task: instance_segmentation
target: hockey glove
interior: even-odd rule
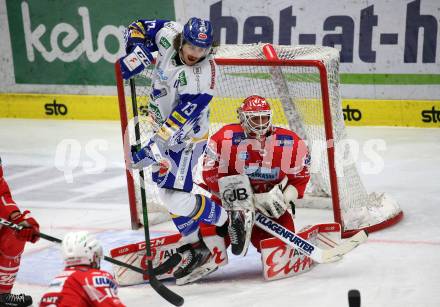
[[[33,243],[37,242],[39,239],[39,225],[37,221],[32,217],[30,216],[30,212],[29,210],[25,210],[24,212],[19,214],[12,219],[12,222],[19,225],[24,227],[23,229],[15,233],[16,237],[21,240],[26,241]]]
[[[275,218],[279,218],[286,211],[287,207],[282,190],[287,183],[287,177],[285,177],[280,184],[275,185],[269,192],[265,193],[259,193],[254,195],[254,202],[256,209],[265,215],[269,217]]]
[[[144,46],[146,42],[146,35],[144,26],[141,21],[136,21],[138,22],[134,22],[128,26],[124,33],[124,36],[126,51],[127,54],[131,53],[135,48],[137,46]]]
[[[132,52],[123,57],[119,60],[122,76],[125,80],[129,79],[143,71],[153,61],[153,57],[151,53],[142,45],[136,45]]]
[[[131,165],[130,165],[132,169],[142,169],[154,163],[155,163],[155,161],[152,155],[150,147],[148,145],[142,148],[138,148],[141,146],[136,145],[132,145],[131,148]]]
[[[154,140],[150,140],[150,142],[144,147],[140,148],[140,145],[131,145],[131,157],[132,159],[131,164],[131,168],[136,169],[141,169],[146,167],[157,164],[160,168],[164,167],[161,164],[164,159],[162,152],[163,150],[161,146],[157,144]]]

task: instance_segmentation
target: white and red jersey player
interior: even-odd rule
[[[251,96],[245,99],[238,111],[241,124],[228,124],[211,136],[204,162],[203,178],[212,193],[215,200],[220,202],[218,180],[223,177],[232,175],[243,174],[248,176],[256,198],[258,198],[258,193],[267,193],[287,176],[287,184],[295,188],[294,198],[302,198],[307,184],[310,178],[308,167],[310,158],[306,144],[296,133],[287,129],[272,126],[271,121],[272,112],[269,105],[265,98],[258,96]],[[254,226],[252,231],[251,242],[260,251],[260,241],[273,236]],[[292,215],[287,210],[274,220],[294,232],[294,224]]]
[[[39,224],[34,218],[30,216],[30,211],[24,210],[22,213],[12,197],[10,189],[3,175],[2,163],[0,157],[0,218],[4,219],[24,227],[21,231],[17,232],[9,228],[0,226],[0,305],[4,304],[7,306],[28,306],[32,304],[32,298],[27,295],[19,295],[11,293],[21,261],[21,256],[24,250],[25,245],[27,241],[34,243],[39,239]]]
[[[42,296],[39,307],[122,307],[126,306],[120,300],[117,295],[117,284],[110,273],[99,269],[102,256],[102,247],[93,235],[83,231],[68,233],[63,240],[62,245],[62,252],[66,266],[65,270],[54,279],[51,283],[48,292]]]
[[[89,307],[93,306],[100,307],[111,307],[116,306],[120,307],[125,306],[117,296],[117,285],[110,273],[98,269],[94,269],[87,266],[75,266],[67,268],[52,281],[50,290],[42,298],[40,302],[40,307],[65,307],[69,306],[84,307]]]

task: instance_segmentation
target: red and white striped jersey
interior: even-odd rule
[[[248,176],[255,193],[261,193],[268,192],[286,176],[289,184],[295,187],[298,192],[298,198],[302,198],[307,184],[310,178],[309,170],[310,158],[307,146],[299,136],[290,130],[274,126],[263,141],[248,137],[240,124],[228,124],[211,136],[204,161],[203,179],[213,193],[219,193],[218,181],[220,177],[243,174]]]
[[[67,268],[51,282],[49,291],[41,298],[39,307],[69,307],[73,306],[78,307],[122,307],[126,306],[120,300],[117,295],[117,284],[110,273],[98,269],[94,269],[86,266],[77,266]]]

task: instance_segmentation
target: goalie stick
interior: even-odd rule
[[[181,260],[181,256],[178,254],[174,254],[166,260],[166,261],[155,268],[153,270],[156,275],[160,275],[164,274],[172,268],[179,264]],[[148,274],[148,271],[124,262],[115,259],[104,255],[103,259],[108,262],[120,266],[130,269],[141,274]],[[16,231],[21,231],[24,227],[20,225],[15,224],[0,217],[0,225],[5,226],[12,229]],[[39,237],[52,242],[58,243],[62,243],[61,239],[39,232]]]
[[[360,231],[340,244],[329,249],[323,249],[318,247],[309,241],[302,238],[293,232],[264,215],[258,211],[256,211],[255,225],[289,245],[297,249],[305,254],[318,263],[330,263],[341,259],[343,255],[349,252],[367,240],[368,234],[364,229]],[[209,193],[209,187],[204,183],[195,183],[201,188]]]
[[[157,279],[156,275],[153,269],[152,260],[153,259],[151,251],[149,228],[148,217],[148,213],[144,183],[144,172],[141,168],[139,172],[141,192],[141,198],[143,217],[143,224],[145,239],[145,248],[147,260],[149,280],[150,284],[155,291],[167,301],[176,306],[180,306],[184,304],[184,299],[176,293],[172,291]],[[135,119],[138,119],[138,113],[136,92],[136,88],[133,79],[129,80],[131,92],[131,98],[133,115]],[[136,143],[140,143],[140,139],[139,122],[134,124]],[[117,79],[122,80],[120,65],[116,63],[115,68]],[[123,88],[118,87],[118,97],[125,99]],[[125,140],[123,140],[124,144]]]
[[[368,234],[363,230],[360,231],[353,236],[345,240],[340,244],[329,249],[323,249],[318,247],[309,241],[302,238],[293,232],[266,216],[257,211],[256,214],[255,224],[260,228],[278,238],[287,244],[297,249],[308,256],[313,260],[319,263],[327,263],[334,262],[341,259],[343,255],[349,252],[367,240]]]

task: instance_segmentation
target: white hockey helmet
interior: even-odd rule
[[[101,259],[103,256],[103,251],[102,247],[97,239],[91,234],[86,231],[81,231],[79,232],[73,232],[66,234],[62,242],[62,252],[64,261],[66,267],[70,266],[81,265],[85,265],[94,267],[99,269]]]
[[[241,126],[242,126],[246,133],[252,136],[260,137],[265,136],[268,131],[272,128],[272,112],[271,108],[269,104],[265,98],[257,95],[253,95],[246,98],[238,109],[237,111]]]

